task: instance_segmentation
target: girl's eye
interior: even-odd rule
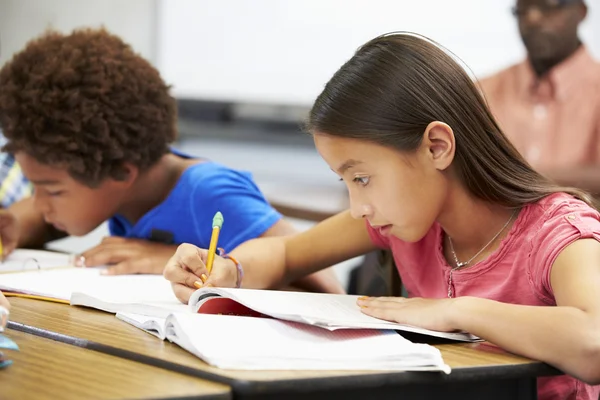
[[[47,192],[48,196],[54,197],[59,196],[62,194],[63,194],[64,191],[58,191],[54,192]]]
[[[369,177],[363,176],[356,176],[358,177],[354,177],[353,181],[363,187],[367,186],[370,180],[369,181]]]

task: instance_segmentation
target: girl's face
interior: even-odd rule
[[[449,154],[445,142],[431,141],[426,136],[416,152],[406,153],[363,140],[338,137],[316,132],[314,139],[317,150],[333,171],[341,177],[348,187],[350,200],[351,211],[353,218],[364,218],[383,235],[393,235],[405,241],[414,242],[423,238],[439,215],[447,197],[449,188],[447,174],[443,172],[450,164],[453,153],[451,148],[450,160],[446,159]]]

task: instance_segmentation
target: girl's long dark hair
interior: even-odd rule
[[[559,186],[533,169],[506,138],[489,110],[477,86],[461,66],[447,53],[428,39],[407,33],[394,33],[377,37],[359,48],[355,55],[338,70],[315,101],[307,122],[309,132],[320,132],[335,136],[365,140],[403,151],[414,151],[420,144],[426,127],[433,121],[441,121],[452,127],[455,137],[456,147],[453,170],[469,192],[481,199],[513,208],[537,201],[553,193],[565,192],[593,206],[595,202],[587,192],[573,188]]]

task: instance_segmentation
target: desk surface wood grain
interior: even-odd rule
[[[26,333],[9,329],[4,333],[19,345],[20,351],[7,351],[6,356],[14,361],[12,365],[0,371],[0,397],[4,399],[26,399],[30,398],[43,399],[110,399],[117,398],[140,399],[148,398],[159,399],[192,397],[197,398],[230,398],[230,388],[224,385],[199,379],[163,369],[89,350]]]

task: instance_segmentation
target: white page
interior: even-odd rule
[[[117,312],[115,317],[138,328],[161,339],[165,340],[165,328],[166,318],[148,316],[132,313],[121,312]]]
[[[245,369],[333,369],[354,370],[377,369],[410,370],[414,368],[443,370],[449,372],[449,368],[443,362],[439,350],[431,346],[422,344],[414,344],[392,331],[364,330],[341,330],[333,332],[304,324],[270,319],[219,315],[175,313],[167,318],[167,337],[171,340],[213,365],[224,368]]]
[[[9,274],[0,274],[0,290],[11,291],[70,301],[74,305],[81,305],[95,308],[110,312],[124,311],[156,316],[165,317],[171,312],[184,310],[188,308],[178,301],[173,292],[170,283],[161,275],[132,275],[102,276],[100,268],[67,268],[61,269],[43,270]]]
[[[209,288],[196,291],[192,296],[189,303],[191,308],[197,311],[199,302],[203,294],[210,293],[217,293],[230,298],[256,311],[278,318],[293,321],[302,322],[327,328],[332,330],[342,328],[395,329],[462,341],[477,340],[475,336],[462,333],[454,333],[438,332],[416,327],[388,322],[363,314],[356,303],[360,296],[299,292],[264,290],[219,288]]]
[[[53,252],[41,250],[21,249],[16,249],[2,262],[0,264],[0,273],[18,272],[23,271],[54,268],[73,266],[74,256],[71,254],[57,252]]]

